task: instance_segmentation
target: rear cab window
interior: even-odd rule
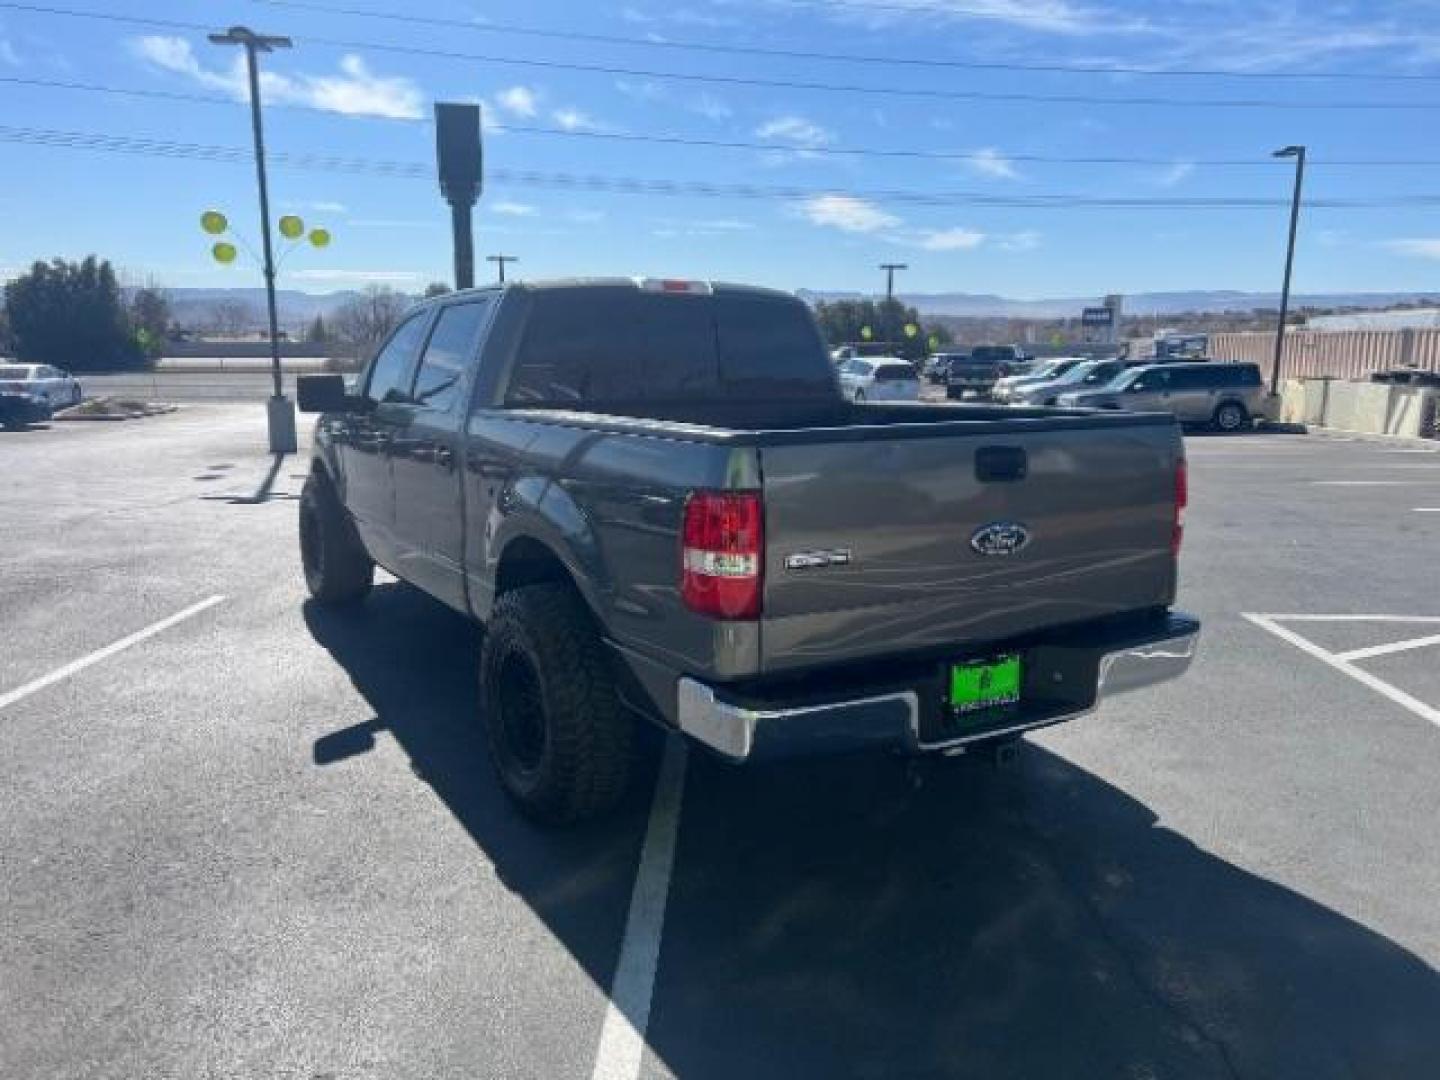
[[[664,294],[618,285],[536,290],[505,400],[507,407],[602,408],[653,402],[769,398],[834,400],[834,370],[808,310],[798,300],[742,291],[717,290],[714,294]]]

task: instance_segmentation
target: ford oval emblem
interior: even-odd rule
[[[997,521],[982,526],[973,533],[970,539],[970,546],[979,554],[985,556],[1007,556],[1019,552],[1029,544],[1031,536],[1026,526],[1016,522]]]

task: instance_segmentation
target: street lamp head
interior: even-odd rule
[[[292,48],[292,41],[288,37],[258,34],[244,26],[234,26],[223,33],[213,33],[208,35],[208,40],[215,44],[237,44],[252,48],[260,52],[268,52],[278,48]]]
[[[1295,157],[1303,155],[1306,147],[1298,145],[1290,145],[1273,152],[1272,156],[1279,158],[1284,158]]]

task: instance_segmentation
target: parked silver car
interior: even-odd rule
[[[1012,389],[1008,398],[1008,404],[1020,406],[1055,406],[1063,395],[1069,393],[1081,393],[1093,388],[1097,389],[1107,386],[1130,366],[1130,362],[1116,359],[1098,360],[1084,361],[1066,369],[1063,373],[1050,379],[1032,383],[1022,383]]]
[[[996,382],[992,390],[992,396],[996,401],[1007,402],[1019,391],[1032,385],[1058,378],[1085,361],[1085,357],[1058,357],[1038,361],[1032,369],[1024,373],[1003,377]]]
[[[67,372],[49,365],[2,362],[0,366],[0,392],[26,397],[43,411],[51,412],[77,404],[84,398],[80,383]]]
[[[883,356],[846,360],[838,369],[841,388],[845,397],[855,402],[874,401],[917,401],[920,394],[920,383],[917,371],[912,365],[900,358]]]
[[[1126,372],[1108,386],[1087,391],[1078,390],[1060,395],[1058,402],[1060,406],[1171,412],[1181,423],[1208,423],[1223,431],[1237,431],[1246,427],[1263,412],[1266,390],[1258,366],[1251,363],[1227,363],[1214,361],[1141,366]]]

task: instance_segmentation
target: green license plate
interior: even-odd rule
[[[966,714],[1016,703],[1020,698],[1021,676],[1021,659],[1017,654],[991,660],[953,664],[950,668],[948,703],[956,713]]]

